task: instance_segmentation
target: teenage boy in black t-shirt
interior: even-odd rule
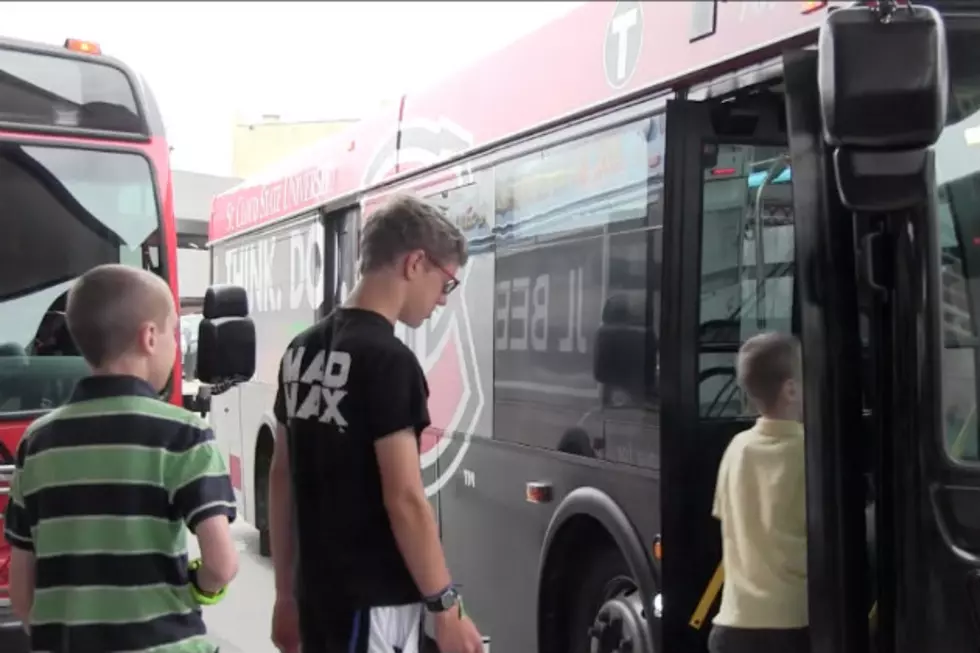
[[[424,611],[433,615],[437,644],[443,653],[481,653],[481,637],[470,620],[464,616],[443,555],[437,525],[422,485],[418,438],[429,423],[426,380],[414,354],[393,333],[397,320],[416,329],[458,285],[457,270],[467,262],[465,238],[437,209],[411,197],[399,197],[374,213],[364,227],[361,244],[360,279],[345,304],[291,341],[281,363],[275,410],[278,426],[270,483],[270,530],[277,594],[273,618],[273,640],[282,652],[324,653],[336,651],[355,653],[419,653]]]

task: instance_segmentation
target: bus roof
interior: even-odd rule
[[[153,137],[165,137],[165,131],[158,107],[143,79],[121,60],[103,54],[96,43],[69,39],[61,46],[0,36],[0,126],[7,131],[71,137],[132,141],[148,141]]]
[[[389,177],[530,131],[621,97],[701,75],[724,64],[738,65],[745,56],[769,49],[774,57],[787,42],[818,29],[828,3],[796,1],[688,2],[588,2],[477,63],[424,90],[403,95],[399,103],[299,153],[289,156],[265,171],[214,198],[208,235],[212,241],[277,221],[372,186]]]

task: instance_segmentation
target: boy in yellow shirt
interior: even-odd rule
[[[761,415],[752,428],[735,436],[724,453],[718,472],[713,514],[721,523],[725,580],[719,612],[714,619],[708,645],[711,653],[746,653],[758,651],[777,651],[781,653],[805,653],[810,650],[808,624],[806,579],[807,567],[804,444],[802,420],[802,362],[799,342],[791,334],[763,333],[747,340],[739,351],[737,362],[738,383]]]

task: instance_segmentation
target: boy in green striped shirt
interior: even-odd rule
[[[165,282],[151,273],[119,265],[97,266],[78,279],[68,295],[67,321],[73,340],[94,373],[78,383],[68,403],[31,423],[20,444],[5,521],[5,536],[12,546],[10,591],[13,608],[29,630],[33,650],[57,653],[135,652],[158,653],[215,653],[217,647],[208,641],[199,605],[222,592],[237,572],[237,553],[228,526],[235,517],[235,499],[224,463],[208,424],[192,413],[162,401],[159,394],[168,383],[177,353],[178,320],[172,295]],[[189,567],[185,539],[188,527],[199,540],[202,559]]]

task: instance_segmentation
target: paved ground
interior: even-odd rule
[[[270,628],[272,608],[274,600],[274,585],[271,561],[258,555],[258,533],[249,525],[239,522],[231,527],[240,552],[240,568],[237,576],[224,600],[215,606],[204,609],[204,616],[211,637],[220,647],[221,653],[278,653],[270,641]],[[196,539],[189,536],[189,553],[192,559],[198,555]]]

